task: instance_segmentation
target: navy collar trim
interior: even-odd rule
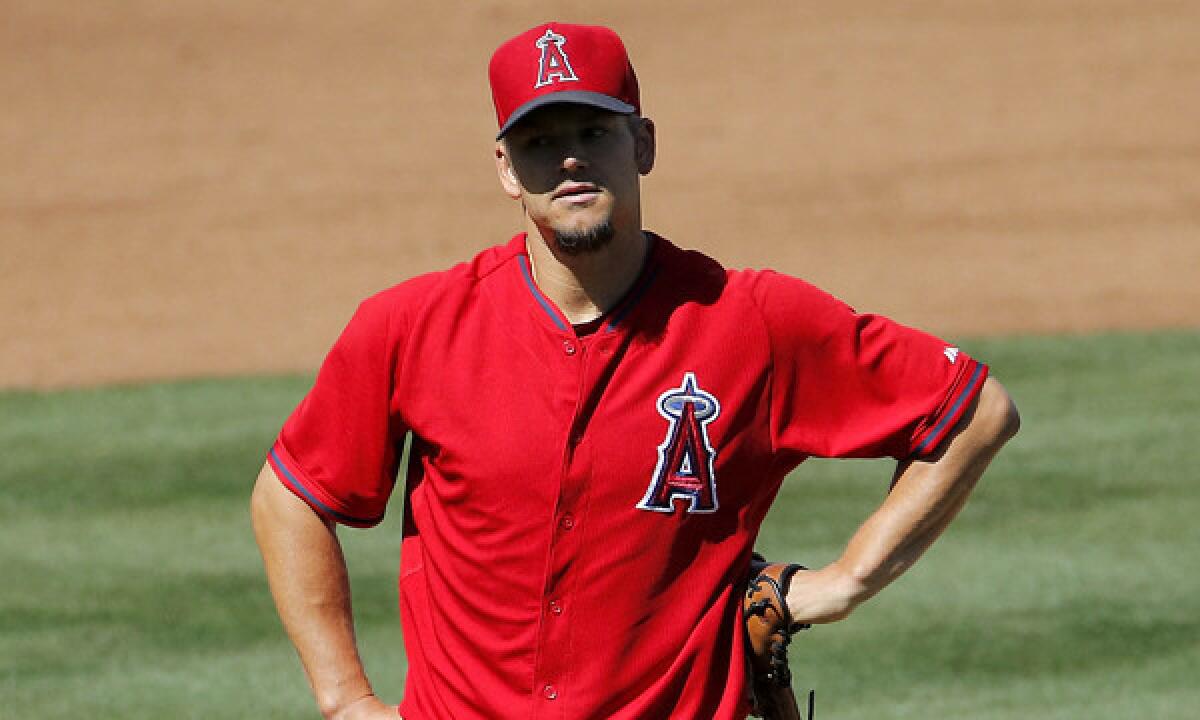
[[[567,325],[551,302],[547,299],[537,286],[532,277],[529,265],[529,258],[522,253],[518,258],[524,280],[532,295],[559,330],[566,332],[568,329]]]
[[[601,328],[601,332],[607,334],[615,331],[639,303],[653,283],[657,276],[659,268],[655,261],[662,241],[652,233],[647,233],[649,243],[643,267],[639,277],[631,288],[606,315],[608,319]],[[537,285],[532,276],[529,257],[526,253],[519,253],[518,259],[523,279],[527,288],[537,303],[558,329],[563,332],[573,332],[565,317],[557,307],[544,294]]]

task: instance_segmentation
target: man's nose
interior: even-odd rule
[[[586,168],[587,164],[586,160],[581,157],[581,154],[574,152],[568,152],[562,162],[562,169],[570,173],[574,173]]]

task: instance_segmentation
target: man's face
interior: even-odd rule
[[[649,121],[577,104],[556,104],[537,109],[511,129],[497,148],[497,162],[501,181],[509,195],[522,200],[527,213],[538,227],[552,230],[562,251],[572,255],[601,248],[611,239],[614,229],[634,225],[640,230],[639,174],[648,173],[653,161],[653,130]]]

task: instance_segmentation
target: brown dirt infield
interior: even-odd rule
[[[507,238],[519,223],[518,210],[500,194],[489,158],[494,125],[484,68],[500,40],[547,18],[543,2],[408,3],[360,0],[335,5],[222,0],[6,1],[0,33],[0,309],[0,387],[53,387],[151,378],[313,369],[360,297],[415,274],[439,268]],[[1087,0],[942,3],[929,0],[831,4],[619,1],[558,3],[559,19],[612,24],[625,36],[642,80],[645,107],[659,127],[659,166],[646,182],[647,226],[733,265],[772,266],[814,281],[852,303],[946,335],[1200,326],[1200,42],[1200,5],[1195,2]]]

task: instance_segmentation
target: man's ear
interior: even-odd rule
[[[648,118],[637,118],[634,125],[635,159],[639,173],[643,175],[648,175],[654,167],[656,152],[655,124]]]
[[[503,140],[496,142],[495,151],[495,159],[498,176],[504,192],[511,198],[515,200],[521,198],[521,187]]]

